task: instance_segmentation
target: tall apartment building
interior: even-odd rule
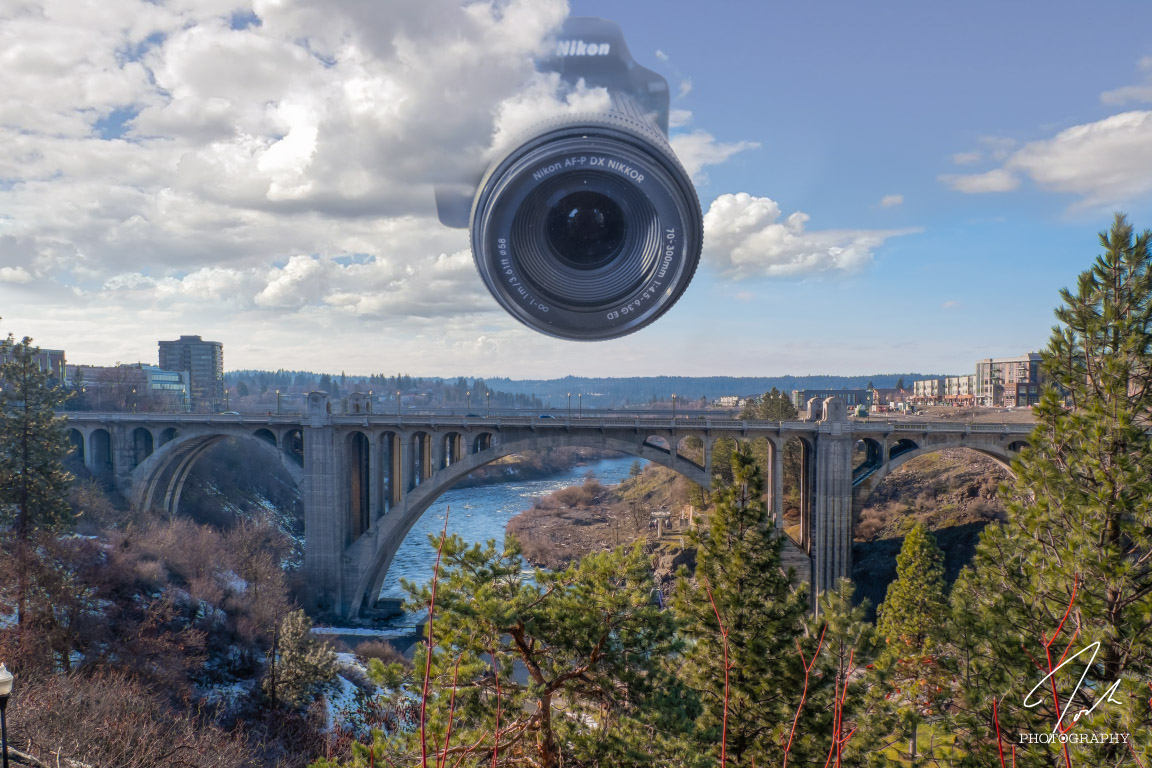
[[[223,407],[224,399],[222,342],[202,341],[200,336],[182,336],[176,341],[159,341],[159,368],[169,371],[183,371],[189,374],[190,402],[192,411],[218,411]]]
[[[975,378],[975,399],[980,406],[1016,406],[1033,405],[1039,401],[1041,385],[1040,376],[1040,354],[1032,352],[1021,356],[1006,358],[988,358],[977,362]]]

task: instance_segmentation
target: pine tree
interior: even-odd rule
[[[1147,433],[1152,402],[1152,232],[1136,233],[1123,215],[1117,215],[1110,231],[1099,234],[1103,253],[1080,275],[1074,290],[1063,289],[1051,340],[1042,354],[1042,369],[1049,383],[1034,413],[1038,422],[1027,447],[1013,464],[1016,481],[1001,488],[1008,520],[983,532],[970,577],[972,613],[979,640],[972,652],[961,734],[972,764],[989,764],[1012,745],[1017,766],[1114,765],[1130,757],[1148,764],[1152,749],[1147,733],[1152,720],[1146,678],[1152,662],[1152,446]],[[1129,733],[1132,743],[1019,744],[1019,734],[1052,733],[1059,724],[1075,733]],[[1032,699],[1038,706],[1024,707],[1025,696],[1049,673],[1049,652],[1056,665],[1065,652],[1073,654],[1100,642],[1094,663],[1086,653],[1062,669],[1054,678],[1056,697],[1047,683]],[[1073,726],[1076,712],[1095,709]],[[1076,684],[1087,666],[1086,680]]]
[[[62,461],[71,448],[61,418],[54,413],[68,397],[60,385],[52,386],[46,372],[41,371],[36,359],[39,350],[27,336],[17,344],[10,334],[0,345],[0,360],[7,359],[0,367],[0,521],[10,533],[15,562],[17,618],[22,626],[27,616],[33,560],[38,556],[34,538],[42,531],[54,531],[70,520],[70,508],[65,496],[72,478],[63,468]]]
[[[917,737],[920,724],[942,719],[948,691],[939,684],[947,674],[937,655],[942,625],[948,609],[946,596],[942,553],[928,529],[922,523],[916,525],[906,536],[897,559],[897,578],[889,585],[885,599],[878,609],[877,632],[884,644],[878,665],[891,689],[889,699],[897,713],[908,742],[909,759],[915,763],[918,752]]]
[[[470,545],[455,535],[444,540],[429,633],[430,657],[426,645],[416,649],[417,670],[408,690],[422,697],[426,659],[429,672],[424,728],[376,735],[372,747],[359,747],[349,766],[421,765],[421,754],[427,749],[429,765],[504,766],[585,766],[697,768],[700,764],[681,736],[691,721],[694,700],[676,680],[672,667],[678,652],[673,617],[654,602],[650,559],[639,546],[584,556],[578,563],[558,572],[537,571],[534,580],[526,580],[518,543],[510,535],[501,550],[493,543]],[[432,587],[406,584],[418,607],[432,605]],[[451,750],[444,760],[435,759],[446,747]]]
[[[264,690],[270,698],[273,708],[280,702],[298,708],[308,703],[318,691],[335,679],[338,670],[336,657],[330,646],[316,638],[311,631],[312,625],[302,609],[286,615],[274,635],[264,683]]]
[[[701,698],[703,711],[697,723],[697,737],[702,745],[719,757],[722,742],[729,766],[779,765],[783,755],[781,740],[793,719],[803,685],[803,669],[795,644],[802,635],[809,604],[806,589],[794,589],[780,562],[781,540],[767,523],[762,474],[746,446],[731,455],[733,482],[718,491],[716,505],[704,529],[694,540],[698,550],[695,576],[680,573],[674,606],[690,644],[684,656],[683,675]],[[807,708],[800,729],[803,734],[814,730],[809,719],[819,713]],[[810,739],[792,749],[797,756],[813,748]]]

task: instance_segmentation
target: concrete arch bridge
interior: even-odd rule
[[[862,423],[849,420],[843,400],[811,400],[801,420],[785,422],[744,421],[695,415],[673,418],[643,418],[612,411],[569,418],[529,413],[509,417],[373,414],[369,397],[356,392],[336,414],[327,393],[308,394],[305,413],[275,415],[123,413],[67,413],[69,434],[75,450],[94,473],[109,476],[138,509],[177,510],[185,483],[196,461],[218,442],[234,437],[275,455],[301,489],[305,514],[305,568],[314,606],[352,616],[376,600],[395,552],[413,525],[446,489],[473,470],[503,457],[531,449],[586,447],[618,451],[665,466],[708,489],[714,445],[722,438],[767,441],[769,506],[778,527],[783,525],[783,448],[794,437],[801,441],[800,530],[797,545],[786,554],[786,561],[811,583],[813,597],[850,573],[854,487],[866,492],[897,467],[915,456],[949,447],[971,448],[1006,464],[1031,433],[1031,426],[942,422]]]

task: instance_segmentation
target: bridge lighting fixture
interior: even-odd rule
[[[281,390],[277,388],[276,392],[277,402],[277,415],[281,415]]]
[[[567,404],[568,418],[571,419],[571,394],[570,392],[566,394],[568,399]]]
[[[13,686],[14,677],[7,669],[4,664],[0,662],[0,752],[2,752],[3,768],[8,768],[8,752],[6,732],[6,708]]]
[[[582,416],[582,393],[578,393],[578,416]]]
[[[676,414],[676,401],[677,397],[674,392],[671,396],[672,406],[672,418],[675,422]]]
[[[486,415],[490,417],[490,391],[485,391],[486,401]]]

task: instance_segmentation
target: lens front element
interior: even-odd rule
[[[626,227],[624,216],[618,204],[605,194],[588,191],[578,191],[565,196],[549,211],[547,222],[548,241],[557,256],[576,269],[592,269],[602,266],[618,255],[624,242]]]

